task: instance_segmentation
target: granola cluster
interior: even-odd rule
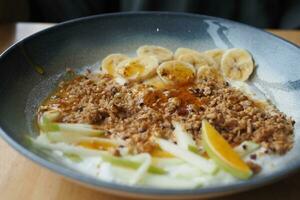
[[[240,91],[231,87],[225,82],[220,83],[213,80],[208,80],[199,82],[193,85],[178,87],[171,87],[159,90],[151,86],[139,83],[130,83],[123,85],[119,85],[111,76],[107,75],[87,73],[86,75],[81,75],[70,81],[61,82],[58,89],[39,109],[39,113],[49,110],[57,109],[61,111],[62,116],[58,121],[69,123],[87,123],[108,131],[107,136],[113,138],[121,138],[125,140],[129,148],[133,153],[144,152],[149,152],[155,147],[154,138],[161,137],[174,140],[172,123],[172,119],[182,122],[188,132],[192,134],[195,140],[200,144],[201,140],[200,133],[202,120],[207,119],[224,137],[232,146],[237,145],[246,140],[251,140],[261,144],[269,150],[279,154],[283,154],[293,147],[293,129],[294,121],[276,109],[266,109],[267,106],[255,101]]]

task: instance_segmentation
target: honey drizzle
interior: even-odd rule
[[[179,106],[177,107],[177,111],[181,113],[187,113],[188,111],[188,105],[192,105],[191,104],[195,105],[199,107],[205,104],[206,104],[206,99],[202,99],[196,96],[187,89],[192,85],[183,85],[185,86],[175,87],[171,87],[161,90],[160,89],[151,91],[144,95],[144,101],[145,105],[159,111],[163,111],[166,106],[166,102],[168,102],[168,99],[176,97],[179,101]]]

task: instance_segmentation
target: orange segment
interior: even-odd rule
[[[216,129],[205,120],[203,120],[202,123],[202,135],[203,145],[206,151],[211,158],[222,168],[234,176],[239,178],[241,179],[245,179],[249,178],[252,174],[252,172],[248,165],[247,165],[233,149],[227,141],[220,135]]]

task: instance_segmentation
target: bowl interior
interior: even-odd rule
[[[19,151],[35,161],[49,168],[69,177],[97,186],[144,194],[195,194],[202,195],[215,194],[224,192],[240,190],[270,181],[279,177],[294,169],[300,165],[300,157],[295,153],[300,151],[299,140],[299,126],[300,114],[297,109],[299,108],[300,86],[300,64],[299,48],[267,33],[248,26],[226,20],[204,16],[166,13],[137,13],[131,14],[108,15],[91,17],[62,24],[36,34],[15,45],[3,54],[0,59],[0,91],[1,97],[0,116],[1,133],[5,139]],[[122,53],[134,55],[137,47],[144,44],[154,44],[164,46],[173,50],[179,47],[193,48],[200,51],[216,48],[231,48],[236,47],[248,49],[253,56],[257,67],[250,84],[265,95],[282,111],[296,120],[295,131],[295,146],[287,155],[277,161],[278,166],[272,174],[268,173],[258,176],[247,182],[243,182],[232,185],[205,189],[174,191],[131,187],[102,182],[82,174],[75,173],[61,164],[59,160],[52,157],[45,152],[39,151],[29,144],[27,136],[35,136],[37,132],[33,122],[36,110],[41,101],[47,97],[55,87],[58,80],[63,78],[67,67],[79,70],[88,67],[98,68],[103,57],[111,53]],[[37,68],[42,67],[45,73],[42,75],[37,72]]]

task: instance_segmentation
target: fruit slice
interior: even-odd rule
[[[168,61],[161,64],[157,69],[157,73],[160,78],[167,84],[176,85],[183,85],[189,83],[193,81],[195,77],[195,70],[193,66],[191,64],[179,61],[173,60],[172,61]]]
[[[95,127],[89,124],[82,124],[76,123],[78,124],[72,123],[60,123],[54,122],[60,117],[61,113],[60,112],[55,110],[50,110],[52,111],[47,111],[43,113],[40,117],[38,121],[38,124],[41,130],[46,133],[49,132],[58,132],[58,134],[62,134],[67,133],[73,134],[75,136],[76,134],[80,136],[98,136],[102,135],[107,131],[95,129]]]
[[[196,143],[195,142],[190,134],[186,132],[186,131],[183,127],[179,122],[173,121],[172,124],[174,127],[175,128],[173,132],[175,135],[177,143],[179,147],[185,150],[196,149],[197,149]]]
[[[64,153],[77,155],[83,158],[84,157],[100,157],[105,161],[110,163],[113,165],[119,166],[121,167],[135,169],[135,170],[139,168],[141,164],[140,162],[131,160],[128,158],[114,156],[105,151],[90,149],[79,146],[70,145],[62,143],[58,143],[54,144],[50,143],[44,135],[39,135],[36,139],[32,139],[32,142],[42,148],[43,148],[55,151],[60,151]],[[159,174],[165,174],[166,172],[165,170],[159,167],[153,166],[155,165],[150,165],[148,169],[149,174],[150,173]]]
[[[123,61],[129,59],[129,57],[123,54],[110,54],[102,60],[102,65],[101,63],[102,70],[103,72],[111,75],[114,76],[116,75],[117,67],[118,64]]]
[[[55,110],[51,110],[53,111],[47,111],[45,112],[39,117],[38,124],[40,128],[47,136],[50,141],[55,142],[70,142],[74,141],[79,138],[77,137],[88,136],[101,136],[107,131],[95,129],[95,127],[91,125],[87,124],[81,124],[63,123],[59,123],[55,122],[60,116],[60,112]]]
[[[177,48],[174,54],[174,58],[177,59],[179,58],[179,56],[187,54],[199,54],[201,53],[193,49],[185,48]]]
[[[87,131],[82,132],[62,131],[57,131],[53,132],[45,132],[44,134],[48,137],[49,141],[54,142],[58,142],[73,143],[78,142],[82,140],[85,140],[86,142],[86,138],[91,138],[90,141],[97,140],[97,139],[99,136],[103,136],[105,132],[101,132]]]
[[[205,66],[213,67],[217,67],[217,65],[215,61],[210,57],[209,57],[204,54],[197,53],[199,54],[191,53],[187,53],[179,56],[177,60],[188,63],[194,66],[196,70],[197,70],[202,67]]]
[[[149,56],[142,56],[140,57],[134,58],[126,60],[118,64],[117,69],[118,67],[118,74],[120,74],[124,79],[129,80],[144,80],[154,75],[156,70],[158,66],[158,61],[155,57]]]
[[[247,179],[252,176],[252,172],[251,170],[248,166],[233,149],[223,137],[218,133],[216,129],[205,120],[203,120],[202,123],[202,139],[204,148],[210,157],[222,168],[229,173],[238,178],[243,179]]]
[[[178,158],[172,157],[174,158],[168,158],[152,157],[152,164],[159,167],[166,168],[164,167],[174,166],[178,165],[183,164],[186,162]]]
[[[133,185],[137,183],[144,177],[148,170],[151,164],[151,159],[152,159],[150,155],[147,153],[141,153],[143,154],[139,154],[138,156],[143,158],[143,162],[142,163],[136,171],[136,172],[130,180],[129,182],[132,186]]]
[[[207,173],[212,174],[216,172],[217,168],[217,167],[213,161],[212,163],[212,161],[202,157],[201,156],[189,151],[190,150],[185,150],[181,148],[173,143],[167,140],[163,139],[156,139],[157,144],[161,147],[160,148],[167,152],[168,152],[190,164],[193,166],[197,167],[197,168],[205,173]]]
[[[249,77],[253,71],[254,67],[254,64],[251,56],[246,50],[237,48],[233,48],[226,51],[222,57],[221,62],[221,69],[226,77],[233,80],[246,81]]]
[[[59,119],[61,115],[60,111],[56,110],[52,110],[44,112],[40,118],[40,123],[50,123],[55,121]]]
[[[153,174],[149,173],[145,173],[138,183],[140,183],[142,187],[147,187],[164,189],[189,189],[198,188],[204,185],[202,180],[193,180],[181,177],[179,178],[172,176],[168,174],[164,175]],[[125,183],[129,184],[132,179],[136,173],[137,172],[130,169],[122,168],[105,163],[103,163],[99,169],[100,173],[99,172],[99,177],[105,180],[112,180],[108,178],[113,178],[113,180],[115,180],[120,183]],[[110,176],[106,176],[107,173]]]
[[[137,50],[137,55],[140,56],[153,56],[158,59],[159,63],[166,61],[171,60],[173,56],[173,52],[170,50],[166,48],[160,46],[152,45],[146,45],[139,47]]]
[[[146,79],[143,83],[147,85],[150,85],[158,89],[163,89],[167,86],[166,85],[161,79],[159,76],[155,76],[149,79]]]
[[[81,124],[61,123],[46,123],[48,124],[44,125],[43,131],[48,134],[49,138],[50,136],[54,138],[82,136],[101,136],[105,134],[106,132],[107,131],[95,129],[92,125],[86,124]]]
[[[38,125],[41,131],[44,132],[48,132],[48,130],[56,130],[58,129],[57,126],[53,125],[54,121],[55,121],[60,117],[61,113],[58,111],[54,110],[52,111],[48,111],[44,112],[40,117],[39,115],[38,121]]]
[[[218,68],[220,68],[221,62],[222,57],[225,51],[222,49],[214,49],[206,51],[203,53],[213,59],[216,63]]]
[[[223,77],[220,72],[216,67],[202,66],[204,67],[199,68],[197,72],[197,79],[198,81],[202,81],[213,80],[218,82],[221,83],[224,81]]]

